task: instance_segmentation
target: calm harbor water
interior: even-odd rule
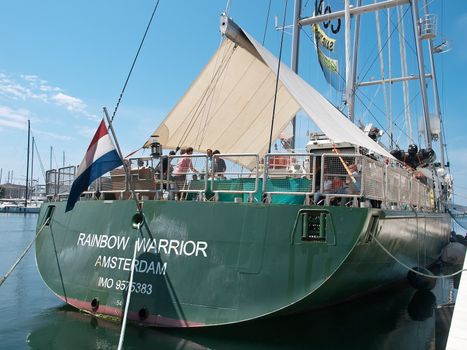
[[[125,340],[124,349],[326,349],[436,349],[444,349],[449,325],[452,308],[443,306],[451,301],[454,280],[441,280],[432,292],[419,292],[403,282],[379,293],[328,309],[228,327],[184,330],[154,329],[128,325]],[[55,297],[42,281],[36,267],[33,247],[13,273],[0,288],[0,349],[117,349],[120,330],[119,324],[94,318],[65,305]],[[37,214],[0,214],[0,275],[5,273],[34,236]]]

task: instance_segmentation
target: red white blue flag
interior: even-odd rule
[[[82,193],[90,186],[93,181],[113,169],[123,164],[121,159],[116,150],[103,119],[100,124],[87,150],[86,154],[79,167],[70,191],[68,198],[65,212],[66,212],[72,209]]]

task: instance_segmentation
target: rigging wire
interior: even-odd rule
[[[277,98],[278,87],[282,53],[283,43],[284,34],[285,30],[284,31],[287,10],[288,0],[286,0],[284,10],[283,22],[282,27],[283,28],[281,36],[280,48],[279,50],[278,65],[275,86],[275,91],[274,95],[273,108],[271,122],[270,135],[269,139],[268,152],[269,154],[271,152],[272,134],[273,134],[274,122],[276,106]]]
[[[205,90],[198,100],[198,102],[190,111],[187,115],[192,115],[191,119],[188,122],[188,124],[183,133],[178,143],[178,148],[182,145],[188,137],[189,133],[194,126],[207,102],[214,91],[219,80],[222,76],[230,61],[236,48],[236,45],[232,45],[231,51],[225,54],[219,66]]]
[[[380,63],[380,69],[382,81],[383,93],[383,97],[385,108],[385,112],[387,125],[389,129],[389,141],[392,148],[392,142],[390,112],[387,90],[385,75],[383,49],[381,46],[381,31],[379,19],[379,12],[375,11],[376,24],[377,38],[377,42],[379,50],[379,54],[378,55]],[[390,43],[389,39],[391,38],[389,34],[386,43]]]
[[[157,0],[154,9],[152,13],[144,34],[134,59],[127,77],[119,97],[111,118],[111,122],[113,122],[115,116],[121,101],[127,85],[131,76],[133,70],[144,42],[149,29],[159,4],[160,0]]]
[[[388,134],[387,130],[370,110],[368,107],[357,94],[357,92],[363,96],[380,112],[384,115],[386,114],[378,105],[374,104],[372,100],[364,93],[360,90],[355,90],[355,95],[364,106],[366,110],[372,117],[382,130],[387,134]],[[415,98],[419,96],[420,92],[418,92],[404,107],[402,111],[396,118],[397,119],[406,108],[411,105]],[[403,133],[410,139],[413,140],[412,136],[408,134],[404,131],[397,125],[395,121],[393,121],[392,125],[397,127],[397,129]],[[394,29],[389,36],[385,43],[382,47],[381,50],[387,45],[388,41],[394,32]],[[303,31],[309,39],[310,41],[314,41],[308,32]],[[345,81],[344,77],[338,72],[336,72],[342,81]],[[404,17],[407,11],[404,14],[401,18],[401,22]],[[376,57],[377,58],[379,57],[379,53]]]
[[[374,104],[372,100],[364,93],[360,90],[355,90],[355,95],[378,125],[382,131],[383,130],[387,135],[387,131],[386,129],[371,111],[368,107],[358,95],[359,94],[363,96],[378,110],[384,115],[385,113],[378,105]],[[393,125],[408,137],[413,140],[412,137],[405,132],[393,121]],[[408,103],[403,110],[408,107],[407,106],[412,104],[412,103],[419,94],[418,92]],[[303,31],[310,41],[313,42],[313,38],[305,31]],[[342,81],[345,81],[345,78],[338,72],[336,72]],[[387,40],[382,48],[383,49],[387,44]],[[389,37],[389,39],[394,31],[394,29]],[[400,113],[396,119],[401,115]],[[402,20],[404,16],[400,19]],[[378,58],[378,56],[375,57]]]
[[[395,31],[397,27],[396,25],[388,37],[388,38],[375,57],[365,73],[362,78],[361,81],[363,81],[376,61],[378,59],[381,52],[386,46],[388,42],[389,39],[391,38]],[[408,7],[405,11],[401,18],[401,20],[404,18],[410,8]],[[367,63],[363,64],[366,65],[366,64]]]
[[[268,25],[270,12],[272,0],[269,0],[269,3],[267,12],[265,25],[264,30],[262,42],[263,47],[266,39],[267,27]]]
[[[225,79],[225,76],[221,83],[219,88],[216,89],[218,82],[217,80],[216,84],[213,89],[215,89],[212,94],[212,98],[210,98],[209,106],[205,109],[202,117],[200,111],[200,115],[201,119],[199,123],[198,133],[199,137],[198,149],[201,149],[201,145],[205,138],[210,114],[212,109],[216,111],[217,107],[217,103],[215,103],[216,99],[216,90],[218,93],[218,97],[222,90],[222,86]],[[216,60],[215,67],[219,67],[226,55],[228,49],[226,45],[223,52],[216,56]],[[224,39],[223,35],[221,35],[218,47],[218,51],[222,46]],[[213,77],[217,69],[212,72],[211,81],[213,81]],[[212,106],[214,102],[214,107]],[[204,118],[204,123],[202,122]]]
[[[405,27],[404,22],[401,18],[401,9],[399,6],[396,10],[397,16],[399,23],[400,31],[398,27],[399,41],[399,51],[401,59],[401,70],[402,76],[408,76],[407,59],[407,54],[406,47],[408,43],[405,39]],[[410,106],[407,101],[410,99],[410,92],[409,85],[408,81],[402,81],[402,91],[404,103],[408,107],[404,111],[404,118],[406,126],[407,131],[409,135],[407,139],[408,143],[413,143],[412,120],[412,116]]]
[[[373,113],[372,113],[368,107],[358,95],[359,94],[363,96],[371,102],[370,98],[360,90],[358,90],[358,94],[356,94],[356,96],[366,109],[367,111],[373,118],[378,124],[385,133],[387,131],[386,130],[377,119]],[[407,134],[407,132],[402,129],[394,120],[393,122],[393,126],[394,126],[402,133],[407,137],[413,141],[413,140],[412,136]],[[411,105],[414,100],[420,95],[419,91],[417,94],[413,96],[413,97],[409,103]],[[374,107],[382,113],[384,113],[378,105],[374,104],[373,105]],[[399,115],[395,118],[397,119],[402,115],[403,111],[399,113]],[[399,146],[396,142],[396,147],[400,147]],[[408,107],[404,106],[404,109]]]
[[[39,151],[37,145],[37,141],[34,142],[34,147],[36,151],[38,157],[41,170],[44,180],[44,182],[47,182],[45,173],[46,175],[45,169],[43,165],[42,159],[41,159]],[[31,133],[34,138],[34,135],[32,131]]]

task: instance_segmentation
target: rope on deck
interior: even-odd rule
[[[0,278],[0,286],[1,286],[13,271],[26,254],[29,250],[38,237],[42,232],[45,227],[49,223],[51,218],[50,217],[45,220],[45,221],[38,232],[31,241],[26,248],[17,259],[12,266],[4,276]]]
[[[426,277],[436,279],[450,278],[463,272],[463,271],[467,271],[467,269],[461,269],[451,274],[447,275],[441,275],[439,276],[426,274],[416,270],[410,267],[401,261],[391,253],[388,249],[383,246],[381,242],[373,235],[375,234],[370,233],[371,236],[380,247],[386,253],[393,259],[402,266],[416,274]]]

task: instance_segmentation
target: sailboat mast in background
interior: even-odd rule
[[[29,180],[29,161],[30,143],[30,120],[28,120],[28,132],[27,149],[27,153],[26,172],[26,182],[25,201],[25,205],[23,206],[27,207],[28,195],[29,188],[28,184]]]

